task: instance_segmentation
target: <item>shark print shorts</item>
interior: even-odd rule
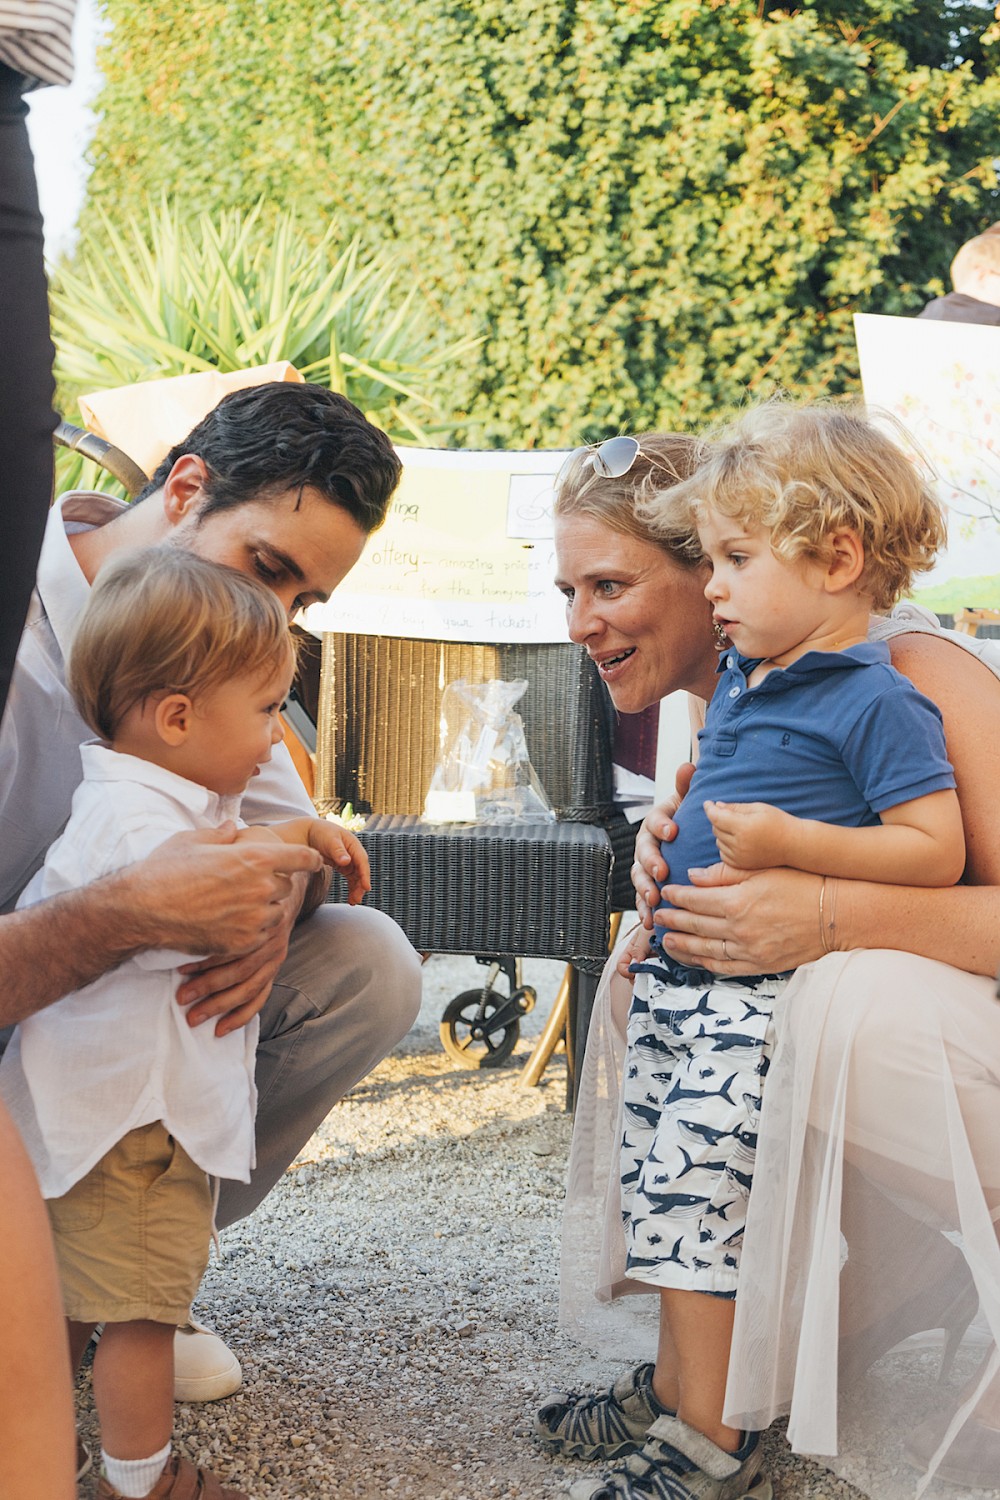
[[[656,1286],[688,1289],[730,1298],[735,1297],[747,1202],[753,1174],[762,1086],[773,1045],[772,1010],[788,979],[721,980],[710,988],[678,986],[647,972],[637,974],[628,1026],[628,1046],[623,1087],[623,1135],[621,1149],[622,1208],[627,1251],[626,1276]]]

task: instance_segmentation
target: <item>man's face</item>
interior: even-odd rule
[[[260,580],[275,593],[290,616],[311,604],[325,601],[359,559],[368,535],[344,509],[325,500],[320,493],[306,486],[300,495],[296,489],[268,500],[249,501],[199,520],[197,506],[171,529],[169,540],[207,560],[228,565]]]

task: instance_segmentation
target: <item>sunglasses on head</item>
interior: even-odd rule
[[[594,448],[586,444],[572,451],[563,465],[559,476],[560,480],[580,456],[586,456],[585,465],[589,464],[595,474],[602,478],[616,478],[624,476],[631,469],[640,453],[640,445],[633,436],[616,436],[605,440]]]

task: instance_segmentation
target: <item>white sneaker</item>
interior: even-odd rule
[[[205,1326],[191,1318],[176,1329],[174,1344],[175,1378],[174,1399],[180,1402],[210,1402],[229,1396],[240,1388],[242,1377],[239,1361],[222,1339]]]

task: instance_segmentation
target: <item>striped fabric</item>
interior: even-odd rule
[[[68,84],[74,76],[71,35],[77,0],[0,0],[0,61],[26,77],[28,89],[47,84]]]

